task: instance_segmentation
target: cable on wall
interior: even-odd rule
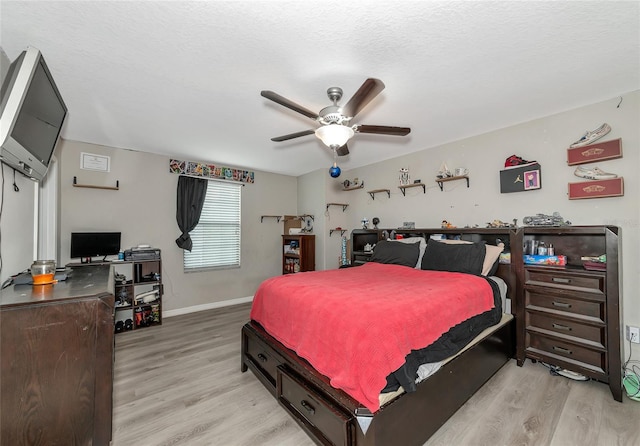
[[[19,192],[20,190],[16,183],[16,170],[14,167],[13,172],[13,187],[15,192]]]

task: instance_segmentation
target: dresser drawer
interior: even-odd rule
[[[597,326],[582,324],[574,321],[555,318],[552,316],[536,313],[526,312],[526,322],[527,330],[531,330],[535,331],[542,330],[556,333],[562,336],[573,337],[576,341],[586,343],[597,348],[605,348],[604,326]]]
[[[309,432],[322,444],[339,446],[351,444],[351,417],[340,410],[331,403],[314,391],[311,385],[284,366],[279,366],[277,377],[277,398],[281,405]]]
[[[605,309],[604,302],[584,300],[566,296],[553,295],[537,289],[535,290],[525,290],[525,300],[527,309],[534,307],[542,311],[548,310],[551,312],[555,312],[579,319],[591,322],[604,323],[605,319]]]
[[[272,384],[274,389],[276,385],[276,372],[277,368],[280,363],[277,359],[271,348],[253,336],[248,336],[247,341],[247,355],[253,364],[264,377]]]
[[[525,285],[533,285],[564,289],[569,290],[601,294],[605,294],[605,276],[600,274],[588,273],[582,273],[561,271],[537,270],[534,268],[525,268]]]
[[[557,357],[565,358],[575,364],[600,373],[605,373],[606,367],[606,353],[603,351],[593,350],[588,348],[575,345],[553,337],[543,336],[527,331],[527,350],[531,353],[537,351],[543,355],[548,354]]]

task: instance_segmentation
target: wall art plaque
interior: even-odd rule
[[[580,199],[599,198],[622,196],[624,195],[623,177],[603,180],[586,181],[568,184],[568,195],[570,200]]]
[[[607,160],[614,159],[622,157],[622,152],[621,139],[602,142],[598,142],[585,146],[577,148],[571,148],[567,149],[567,163],[569,166]]]

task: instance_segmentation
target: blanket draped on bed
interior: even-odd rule
[[[330,379],[331,385],[344,391],[373,412],[379,409],[379,393],[385,387],[387,375],[399,368],[412,350],[423,348],[431,344],[452,327],[473,316],[491,309],[494,305],[493,291],[485,278],[468,274],[419,270],[403,266],[369,262],[359,267],[300,273],[274,277],[264,281],[256,291],[251,312],[251,319],[261,324],[273,337],[305,359],[318,371]]]

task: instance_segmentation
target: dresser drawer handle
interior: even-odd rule
[[[554,323],[552,323],[552,327],[557,329],[562,330],[571,331],[572,329],[572,328],[567,326]]]
[[[571,308],[571,304],[560,302],[554,301],[553,300],[552,305],[563,308]]]
[[[556,346],[553,346],[552,349],[566,354],[572,354],[572,352],[571,350]]]
[[[263,362],[267,362],[268,360],[268,359],[264,354],[260,353],[257,355],[258,359],[259,359]]]
[[[568,284],[571,283],[571,279],[555,277],[553,277],[552,280],[553,282],[560,283]]]
[[[300,404],[308,413],[312,415],[315,413],[315,409],[310,403],[305,400],[301,400]]]

